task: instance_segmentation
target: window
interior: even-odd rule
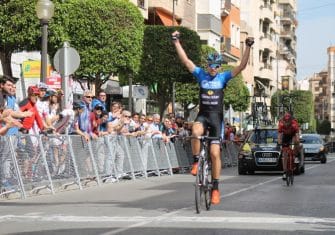
[[[234,47],[239,48],[240,48],[240,27],[239,27],[236,25],[232,23],[231,26],[231,43]]]
[[[145,0],[137,0],[137,6],[140,8],[144,9],[145,7]]]

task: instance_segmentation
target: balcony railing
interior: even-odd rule
[[[221,34],[221,20],[213,15],[209,14],[198,14],[198,30],[204,30],[211,31],[219,35]]]

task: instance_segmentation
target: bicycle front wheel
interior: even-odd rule
[[[204,160],[201,156],[198,161],[198,167],[196,176],[195,189],[195,198],[196,212],[199,214],[201,211],[201,204],[203,203],[204,197],[203,183],[204,175],[203,167],[204,163]]]
[[[286,183],[288,187],[290,185],[291,179],[290,181],[291,176],[289,171],[287,171],[286,176]]]
[[[294,179],[294,173],[292,170],[290,177],[290,181],[291,185],[293,185]]]
[[[211,170],[210,172],[208,161],[205,161],[203,165],[204,177],[205,182],[204,183],[203,185],[204,187],[205,205],[207,210],[210,210],[211,202],[212,182],[211,184]]]

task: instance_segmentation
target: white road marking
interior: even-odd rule
[[[103,234],[105,235],[110,235],[119,233],[130,229],[131,228],[139,227],[150,224],[149,227],[157,227],[158,225],[161,227],[174,225],[174,227],[185,227],[202,226],[206,224],[210,224],[216,228],[236,228],[237,224],[241,228],[245,229],[249,228],[265,230],[267,229],[272,230],[290,231],[300,229],[302,228],[307,231],[335,231],[335,218],[325,218],[290,216],[285,217],[281,216],[274,217],[272,216],[238,216],[212,217],[190,216],[186,217],[182,216],[174,216],[175,212],[169,214],[169,216],[165,215],[156,217],[151,217],[135,216],[131,217],[109,216],[77,216],[55,215],[14,215],[0,216],[0,223],[13,222],[23,222],[27,223],[34,222],[49,222],[80,223],[93,223],[97,225],[104,223],[111,226],[122,227]],[[130,225],[128,223],[136,223]],[[119,223],[125,223],[122,225]]]
[[[40,222],[89,223],[101,224],[102,223],[124,223],[122,226],[118,224],[118,229],[102,234],[105,235],[111,235],[126,231],[132,228],[140,227],[145,225],[150,227],[155,225],[154,222],[159,222],[159,225],[168,225],[172,223],[176,226],[182,227],[193,226],[197,226],[205,224],[211,224],[216,227],[221,228],[225,228],[262,229],[289,231],[300,228],[306,231],[335,231],[335,218],[322,218],[290,216],[285,217],[281,216],[276,217],[272,215],[267,217],[261,216],[228,216],[224,217],[180,216],[174,216],[184,210],[187,210],[193,208],[193,206],[180,209],[160,216],[152,217],[148,217],[134,216],[130,217],[94,216],[79,216],[57,215],[50,215],[29,213],[25,215],[8,215],[0,216],[0,223],[11,222],[29,222],[33,221]],[[221,198],[227,198],[236,195],[236,194],[250,190],[271,182],[281,179],[281,177],[276,177],[254,185],[226,194]],[[313,165],[305,169],[307,170],[315,168],[322,165]],[[328,163],[335,161],[335,158],[329,158]]]

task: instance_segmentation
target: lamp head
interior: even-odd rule
[[[38,1],[35,7],[36,13],[38,18],[42,21],[48,21],[53,17],[54,13],[54,4],[49,0],[38,0]]]

